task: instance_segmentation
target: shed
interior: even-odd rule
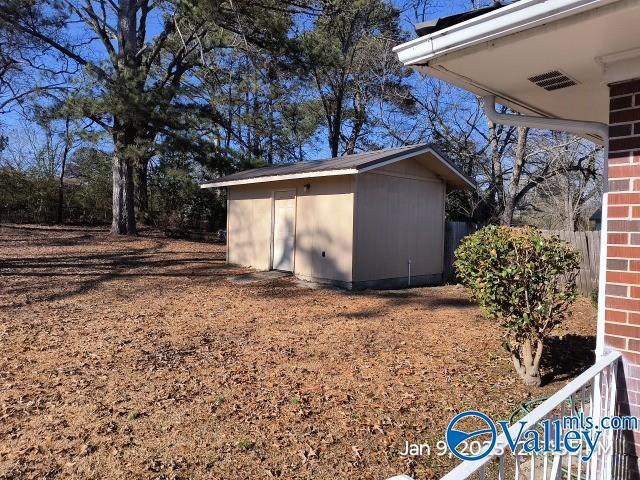
[[[301,279],[338,285],[349,289],[390,288],[434,284],[442,282],[444,250],[445,195],[448,189],[470,189],[475,184],[458,170],[454,164],[430,145],[424,144],[326,159],[252,169],[229,175],[201,187],[206,188],[227,187],[227,262],[262,270],[278,270],[292,272]]]

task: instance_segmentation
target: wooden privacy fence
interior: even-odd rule
[[[476,231],[479,227],[477,224],[468,222],[445,222],[445,238],[444,261],[444,281],[448,283],[455,281],[455,270],[453,264],[455,258],[454,254],[464,237]]]
[[[576,281],[581,294],[588,296],[592,294],[598,287],[600,240],[600,231],[583,231],[579,232],[567,231],[543,230],[543,234],[557,236],[568,243],[575,249],[581,253],[581,260],[579,273]],[[454,254],[463,238],[477,230],[479,225],[468,222],[446,222],[445,229],[444,274],[445,282],[455,282],[455,274],[453,263],[455,259]]]
[[[580,293],[587,296],[591,295],[598,287],[600,248],[600,231],[581,231],[577,232],[569,231],[550,231],[544,230],[543,234],[555,235],[570,244],[573,248],[581,253],[581,260],[579,273],[576,280]]]

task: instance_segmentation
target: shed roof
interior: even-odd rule
[[[352,175],[366,172],[393,163],[415,157],[424,158],[426,166],[450,185],[459,188],[475,188],[475,183],[461,172],[455,164],[429,144],[419,144],[410,146],[381,150],[319,160],[308,161],[251,169],[231,174],[220,178],[215,181],[201,185],[202,188],[212,188],[254,183],[262,183],[303,178],[309,178],[325,176]]]

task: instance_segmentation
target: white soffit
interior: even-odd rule
[[[494,94],[504,103],[518,111],[552,117],[608,123],[609,83],[640,77],[640,0],[524,0],[395,48],[401,60],[428,75],[434,76],[480,95]],[[575,81],[575,85],[549,91],[528,79],[555,71],[560,72]],[[441,43],[442,51],[434,50],[425,57],[424,52],[437,41],[444,42],[447,32],[457,34],[457,40],[449,39],[449,47]],[[476,34],[480,25],[488,32],[489,40]],[[519,23],[509,24],[509,15],[519,15]],[[548,9],[547,21],[541,13],[543,7]],[[460,40],[466,29],[467,41]],[[526,22],[526,14],[530,15],[530,21]]]

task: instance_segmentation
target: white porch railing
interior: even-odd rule
[[[520,479],[535,480],[608,480],[612,479],[613,463],[613,430],[603,430],[596,450],[588,461],[581,460],[588,452],[582,441],[577,453],[560,455],[551,453],[525,454],[516,455],[509,449],[506,437],[503,433],[497,438],[496,446],[491,454],[480,460],[463,462],[440,480],[492,479],[501,480]],[[543,420],[560,419],[565,416],[579,416],[581,413],[597,422],[604,415],[615,416],[616,384],[619,352],[611,352],[600,359],[591,367],[525,416],[519,422],[525,422],[521,433],[539,428]],[[516,422],[509,430],[512,439],[516,439],[522,424]]]

